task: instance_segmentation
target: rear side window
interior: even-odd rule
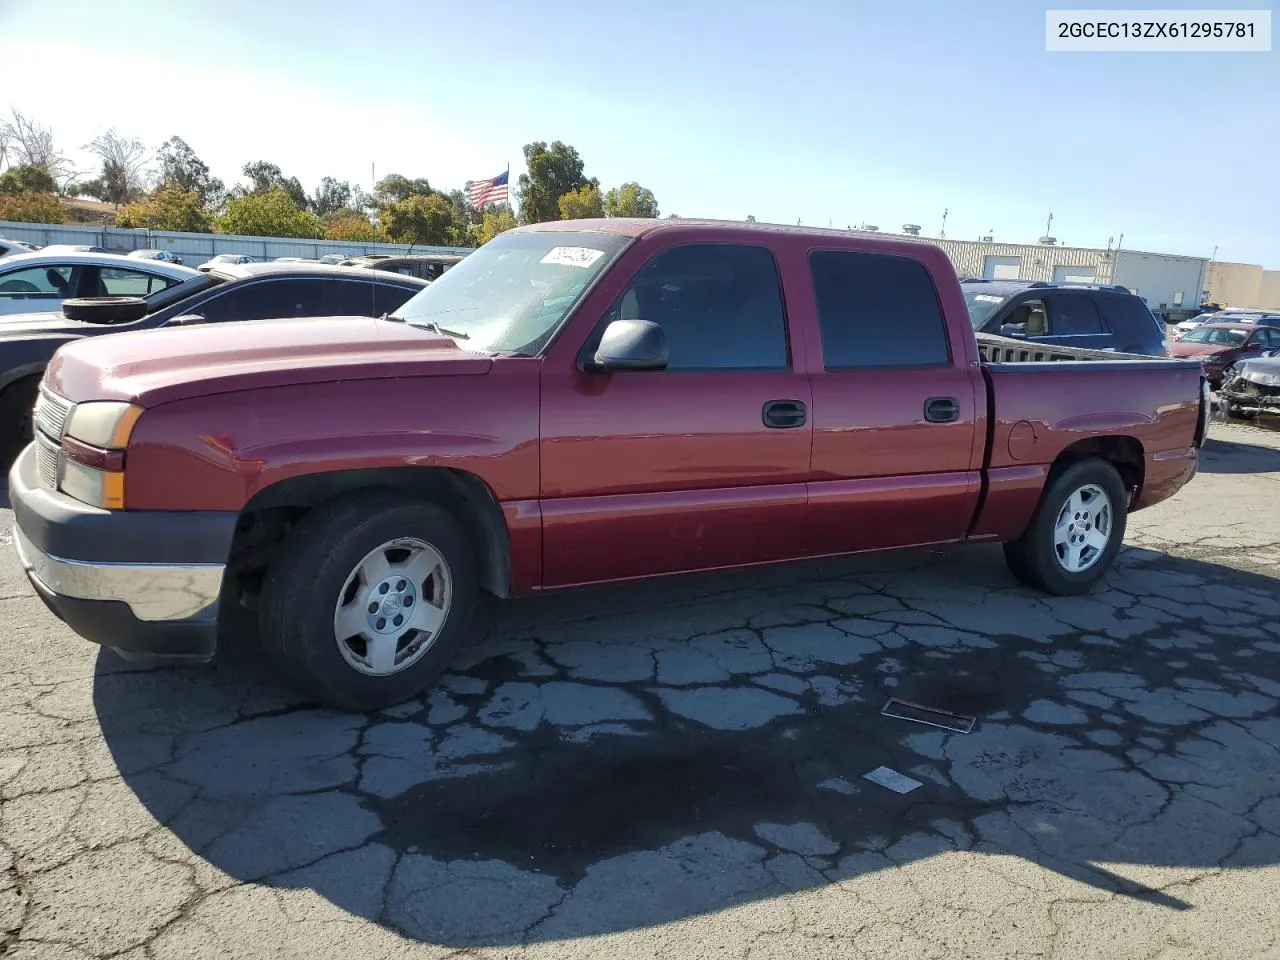
[[[908,257],[848,251],[816,251],[809,256],[822,340],[826,369],[911,367],[949,364],[950,357],[946,326],[932,278],[922,263]]]
[[[1097,335],[1106,332],[1102,319],[1092,298],[1086,295],[1074,294],[1058,294],[1049,297],[1050,311],[1050,335],[1057,336]]]
[[[1143,344],[1163,339],[1164,335],[1159,322],[1138,297],[1120,296],[1103,296],[1099,302],[1107,322],[1117,338],[1128,344]]]

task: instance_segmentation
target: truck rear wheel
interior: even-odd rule
[[[465,640],[476,605],[478,588],[475,553],[460,524],[442,508],[391,494],[359,494],[322,507],[304,517],[290,533],[265,576],[260,607],[260,628],[265,652],[279,671],[318,702],[343,711],[368,711],[396,704],[423,692],[437,679]]]
[[[1044,493],[1028,528],[1019,539],[1006,544],[1004,550],[1007,563],[1014,575],[1025,584],[1055,595],[1076,595],[1088,592],[1109,570],[1123,542],[1127,520],[1127,493],[1122,480],[1115,468],[1101,459],[1091,458],[1075,462],[1054,476]]]

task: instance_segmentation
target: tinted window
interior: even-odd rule
[[[1116,336],[1122,340],[1136,344],[1147,343],[1161,339],[1165,336],[1160,323],[1138,298],[1123,296],[1104,296],[1099,302],[1107,322]]]
[[[933,281],[922,263],[906,257],[846,251],[819,251],[809,256],[821,331],[825,366],[829,368],[904,367],[945,364],[949,362],[949,347],[944,320]]]
[[[387,284],[379,283],[375,285],[374,300],[374,316],[380,316],[394,312],[417,292],[419,288],[410,288]]]
[[[68,266],[54,267],[40,266],[13,271],[0,275],[0,296],[20,294],[37,294],[56,295],[60,297],[74,297],[74,287],[72,283],[72,268]]]
[[[787,338],[779,277],[772,253],[764,247],[720,244],[690,244],[663,251],[643,266],[611,310],[608,319],[640,319],[657,323],[663,329],[670,351],[668,370],[731,369],[782,369],[788,366]]]
[[[1079,295],[1060,295],[1049,296],[1050,312],[1050,332],[1052,336],[1096,335],[1105,332],[1103,321],[1091,297]]]
[[[207,301],[189,304],[188,311],[200,314],[209,322],[321,316],[331,313],[329,306],[335,301],[330,289],[336,285],[322,278],[300,279],[259,280],[243,283],[222,293],[214,294]]]
[[[145,272],[118,268],[102,268],[99,272],[99,296],[131,296],[146,297],[176,284],[178,281]]]

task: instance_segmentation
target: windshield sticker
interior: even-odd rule
[[[603,255],[604,251],[583,247],[572,247],[567,246],[552,248],[539,262],[545,264],[557,264],[588,268],[598,260]]]
[[[999,303],[1004,299],[1003,297],[988,295],[977,295],[974,299],[979,302]]]

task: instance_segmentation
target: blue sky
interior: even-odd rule
[[[836,226],[920,224],[935,236],[947,208],[947,236],[1033,242],[1053,211],[1053,234],[1070,245],[1101,245],[1123,233],[1126,247],[1244,261],[1280,269],[1280,123],[1280,54],[1052,54],[1044,52],[1044,4],[1021,2],[775,2],[700,0],[583,4],[550,0],[469,4],[400,0],[205,3],[0,0],[0,100],[50,124],[68,153],[110,126],[154,145],[178,133],[229,183],[247,160],[269,159],[310,188],[326,174],[368,185],[372,169],[424,177],[443,189],[522,166],[521,145],[535,139],[572,143],[605,188],[633,178],[652,189],[666,213]],[[1127,1],[1124,8],[1203,8],[1211,5]]]

